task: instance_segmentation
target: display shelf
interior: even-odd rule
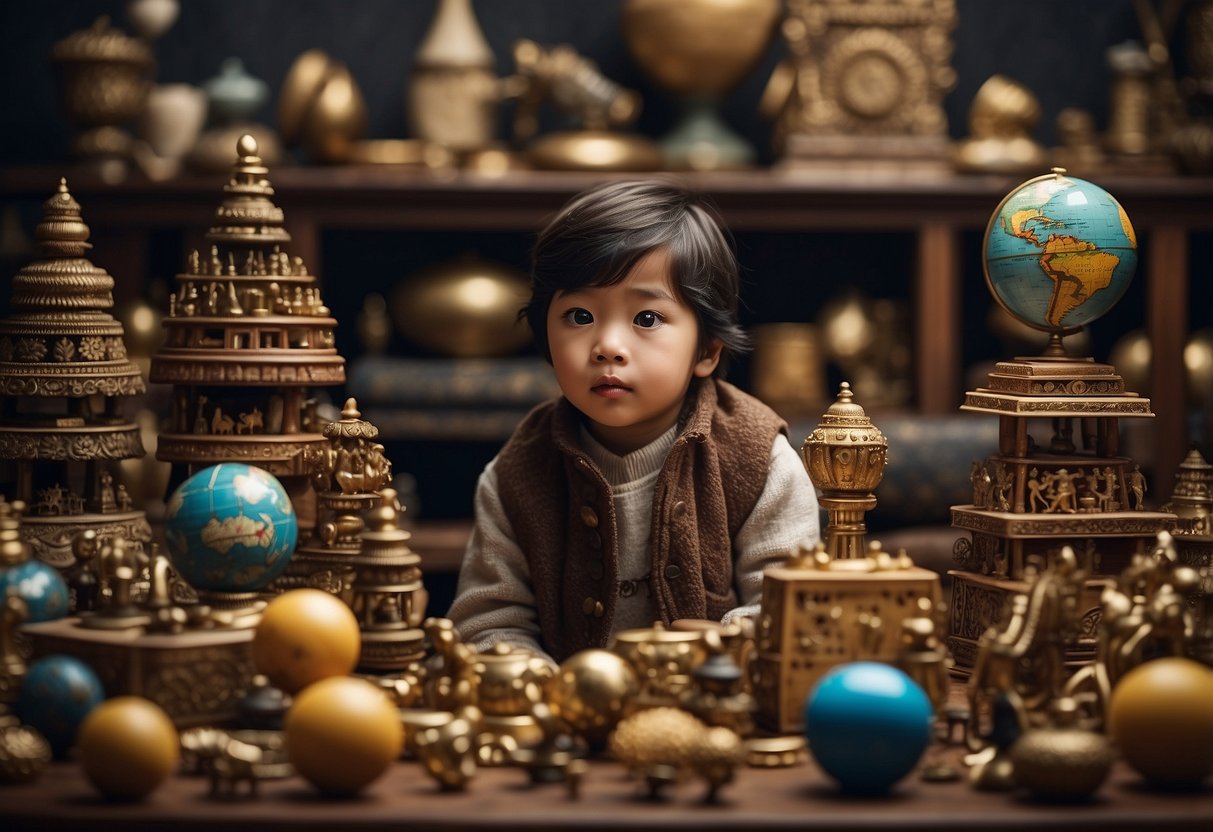
[[[964,356],[962,316],[963,281],[981,280],[980,264],[963,260],[962,236],[983,230],[995,206],[1023,177],[922,174],[890,171],[798,171],[764,170],[685,174],[676,177],[712,198],[732,231],[786,233],[843,232],[910,233],[915,249],[902,274],[888,274],[889,285],[911,282],[916,411],[930,415],[953,413],[962,400]],[[284,209],[293,251],[317,269],[329,292],[385,290],[380,275],[373,286],[350,282],[322,258],[325,231],[347,229],[388,231],[533,234],[569,197],[605,177],[599,174],[515,171],[496,176],[463,172],[434,172],[388,167],[276,167],[271,171],[278,204]],[[1146,281],[1144,321],[1152,342],[1152,405],[1157,417],[1153,451],[1155,483],[1169,483],[1188,446],[1183,351],[1190,324],[1192,238],[1213,231],[1213,177],[1089,176],[1123,203],[1143,242],[1138,279]],[[190,175],[162,183],[135,176],[114,184],[68,166],[0,169],[0,206],[37,204],[52,191],[60,176],[67,175],[92,229],[93,259],[118,277],[117,299],[139,295],[150,275],[150,240],[155,233],[173,229],[183,236],[182,251],[198,244],[212,219],[215,202],[227,175]],[[823,293],[836,289],[844,275],[813,276],[815,283],[788,286],[786,291]]]

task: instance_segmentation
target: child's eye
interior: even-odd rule
[[[587,325],[593,322],[593,315],[587,310],[583,308],[575,308],[566,312],[564,316],[567,321],[575,325]]]
[[[651,310],[646,310],[637,314],[634,319],[634,323],[638,326],[644,328],[650,328],[658,326],[662,322],[662,318],[658,313]]]

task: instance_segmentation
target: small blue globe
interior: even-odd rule
[[[82,661],[73,657],[55,654],[44,657],[30,664],[20,688],[15,705],[15,715],[24,723],[38,730],[47,740],[55,757],[63,758],[74,744],[79,726],[96,705],[103,701],[105,696],[101,682],[91,667]]]
[[[65,617],[70,611],[70,597],[67,585],[60,573],[54,567],[37,560],[28,560],[5,569],[0,569],[0,598],[4,598],[10,591],[25,601],[28,609],[28,622],[33,623],[53,620]]]
[[[846,791],[871,794],[884,792],[912,770],[924,752],[931,738],[934,711],[924,691],[900,669],[878,662],[856,662],[836,667],[820,680],[810,693],[805,706],[805,729],[810,752],[821,767]]]
[[[298,522],[288,495],[277,478],[262,469],[245,464],[223,463],[202,470],[185,480],[172,494],[167,505],[165,535],[171,563],[187,583],[200,590],[223,592],[251,592],[265,587],[284,571],[295,548],[298,535]]]

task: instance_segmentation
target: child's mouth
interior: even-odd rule
[[[608,398],[617,398],[625,395],[630,392],[629,388],[616,384],[600,384],[591,388],[595,394]]]

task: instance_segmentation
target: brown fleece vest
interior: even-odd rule
[[[607,646],[612,629],[619,576],[615,510],[607,481],[578,444],[579,414],[563,397],[536,407],[523,421],[499,454],[496,465],[502,504],[520,548],[527,558],[544,646],[558,662],[582,649]],[[660,616],[667,623],[679,618],[718,619],[738,604],[733,585],[733,540],[765,488],[772,444],[787,425],[767,406],[724,381],[694,381],[684,411],[681,431],[663,465],[655,485],[650,541],[652,588]]]

